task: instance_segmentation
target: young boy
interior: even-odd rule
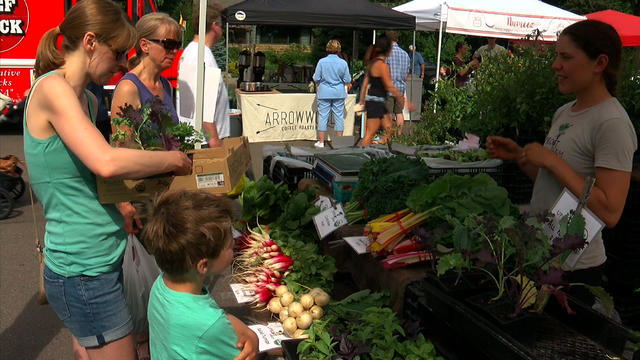
[[[220,309],[203,284],[205,276],[222,272],[231,264],[233,253],[233,239],[231,234],[232,218],[231,200],[201,191],[179,191],[166,193],[159,197],[151,214],[143,236],[148,249],[163,272],[156,280],[151,290],[148,308],[151,356],[154,360],[169,359],[257,359],[258,337],[238,319]]]

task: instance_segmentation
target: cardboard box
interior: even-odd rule
[[[200,189],[216,194],[225,194],[231,191],[241,178],[250,165],[250,154],[246,137],[223,139],[223,147],[219,148],[193,150],[187,153],[193,160],[192,174],[184,176],[153,177],[137,180],[130,180],[97,178],[97,187],[99,201],[104,204],[114,203],[126,201],[147,199],[160,192],[187,189]]]

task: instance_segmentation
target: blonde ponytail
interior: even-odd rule
[[[57,46],[57,40],[61,33],[59,27],[49,29],[41,39],[38,45],[34,70],[35,76],[38,77],[48,72],[56,69],[60,67],[64,64],[64,58]]]

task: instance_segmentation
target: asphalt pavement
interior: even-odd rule
[[[34,219],[28,190],[15,203],[13,213],[7,218],[0,221],[0,359],[25,360],[73,359],[70,333],[62,324],[49,305],[37,305],[36,298],[39,281],[39,265],[35,245],[35,232]],[[0,156],[15,155],[20,159],[24,159],[22,134],[14,128],[1,127],[0,132]],[[35,203],[35,210],[38,233],[42,238],[44,229],[44,221],[41,204]],[[22,176],[28,184],[28,175],[25,170]]]

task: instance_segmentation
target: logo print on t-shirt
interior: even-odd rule
[[[561,136],[565,135],[566,131],[573,125],[568,123],[564,123],[559,126],[557,135],[554,137],[550,136],[546,138],[545,143],[552,151],[561,157],[563,157],[564,152],[559,149],[560,139]]]

